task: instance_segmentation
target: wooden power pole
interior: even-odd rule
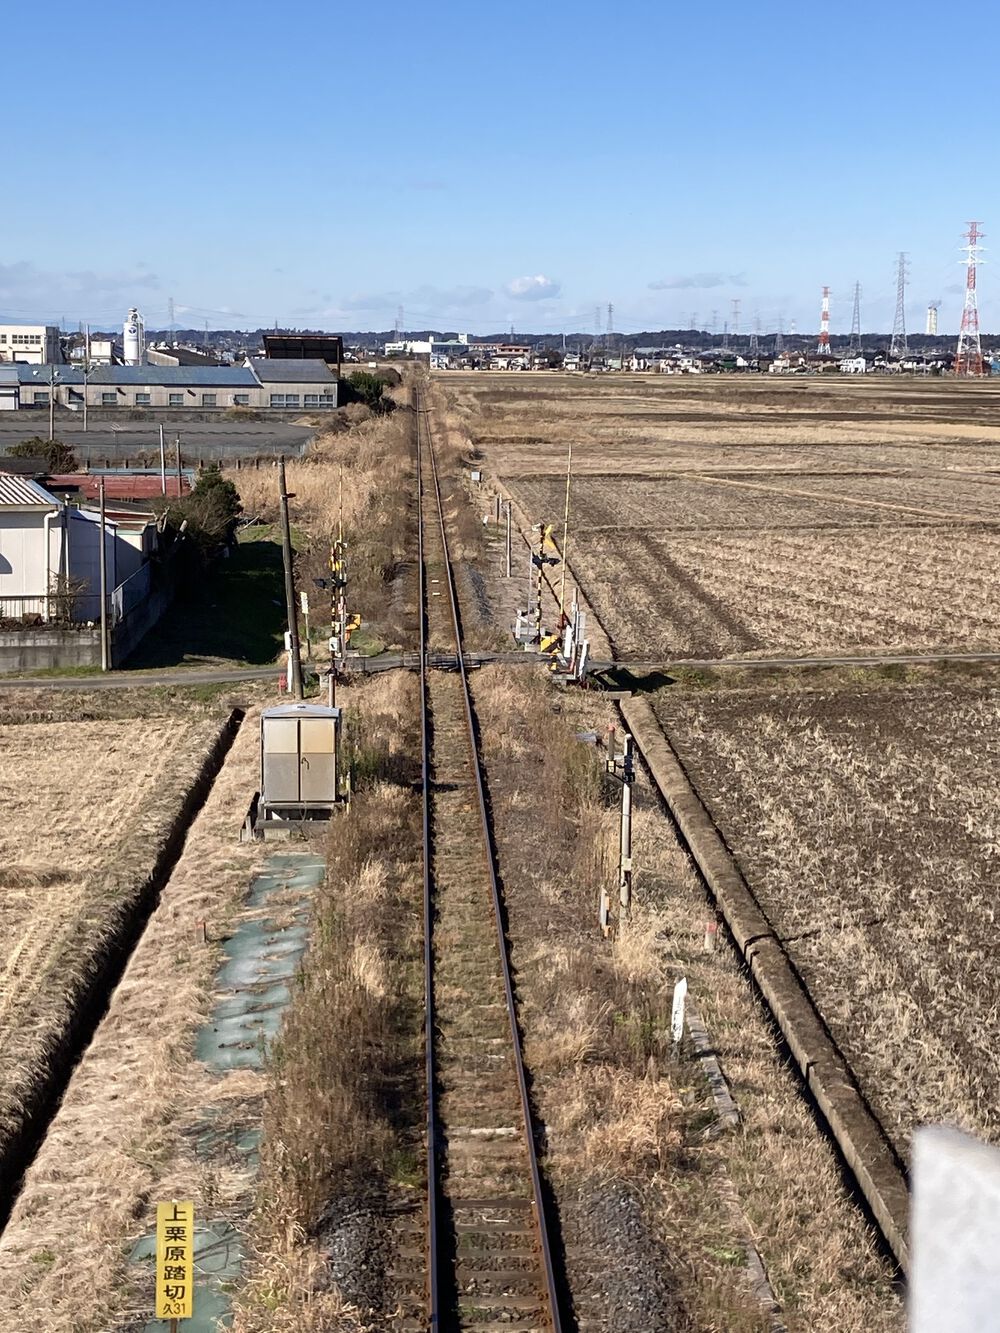
[[[299,700],[304,698],[303,688],[299,637],[298,632],[293,570],[293,560],[288,502],[289,498],[286,487],[285,460],[283,454],[279,458],[279,481],[285,592],[290,648],[288,689]]]

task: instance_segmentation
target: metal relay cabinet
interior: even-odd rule
[[[338,769],[341,716],[341,709],[312,703],[279,705],[261,713],[261,780],[260,817],[284,819],[307,818],[330,813],[338,801],[339,787]]]

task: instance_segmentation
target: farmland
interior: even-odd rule
[[[993,424],[998,391],[953,383],[861,384],[733,382],[645,379],[621,384],[564,380],[539,385],[462,376],[447,383],[452,415],[531,522],[561,518],[567,445],[575,445],[570,560],[583,591],[619,653],[646,657],[737,656],[1000,648],[1000,613],[995,598],[1000,512],[1000,429]]]
[[[660,699],[657,714],[856,1075],[877,1115],[902,1155],[915,1124],[946,1120],[1000,1140],[1000,1080],[991,1054],[1000,1042],[1000,967],[993,947],[1000,834],[1000,688],[929,683],[784,692],[724,691],[705,700],[672,696]]]
[[[180,806],[200,770],[221,722],[196,706],[184,717],[166,715],[71,717],[65,712],[34,707],[22,713],[6,707],[0,730],[0,790],[5,810],[0,877],[0,1068],[3,1090],[0,1100],[0,1156],[17,1136],[47,1078],[46,1069],[61,1046],[90,980],[142,893]]]
[[[496,380],[453,377],[446,382],[453,428],[463,431],[488,480],[510,495],[521,524],[549,522],[560,537],[569,445],[573,463],[568,552],[571,573],[618,657],[665,664],[668,673],[648,680],[655,717],[720,835],[722,856],[737,866],[832,1045],[844,1058],[866,1108],[904,1164],[917,1125],[945,1121],[1000,1142],[994,1052],[1000,1037],[1000,975],[990,946],[1000,839],[997,730],[1000,690],[993,668],[961,675],[944,667],[856,670],[845,664],[814,675],[778,666],[756,675],[732,667],[668,672],[677,659],[781,659],[1000,651],[999,392],[987,382],[700,380]]]

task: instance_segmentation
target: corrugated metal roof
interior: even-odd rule
[[[285,359],[251,358],[250,363],[253,371],[262,383],[323,383],[336,384],[337,379],[324,361],[317,359]]]
[[[81,497],[93,501],[99,498],[101,480],[105,480],[105,494],[108,501],[134,501],[154,499],[161,495],[161,478],[159,474],[119,473],[113,476],[88,474],[79,473],[50,475],[48,481],[50,485],[61,490],[72,490]],[[178,481],[175,472],[169,471],[165,475],[166,495],[176,497],[178,493]],[[181,478],[181,494],[191,490],[191,482],[185,477]]]
[[[56,384],[65,384],[82,385],[84,381],[83,370],[66,365],[56,365],[51,367],[47,365],[33,365],[26,363],[16,363],[18,379],[21,384],[29,384],[45,387],[49,381],[51,368]]]
[[[158,385],[173,387],[222,387],[226,388],[255,387],[257,382],[251,370],[241,367],[139,366],[134,367],[106,366],[91,370],[88,381],[95,385],[124,385],[141,387]]]
[[[0,506],[37,507],[58,508],[58,501],[34,481],[6,472],[0,472]]]

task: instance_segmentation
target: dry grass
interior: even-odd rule
[[[659,709],[717,820],[863,1085],[866,1094],[902,1154],[914,1124],[946,1120],[995,1140],[1000,1139],[999,1084],[990,1054],[1000,1040],[1000,976],[988,938],[997,911],[992,888],[1000,839],[997,729],[1000,695],[995,688],[900,687],[890,691],[874,689],[760,697],[740,693],[712,700],[711,708],[667,699]]]
[[[105,951],[136,904],[184,798],[196,776],[219,727],[219,719],[197,713],[187,718],[165,717],[136,720],[28,722],[0,727],[0,795],[6,812],[0,852],[3,861],[0,924],[0,1149],[21,1125],[40,1086],[47,1082],[46,1070]]]
[[[594,726],[595,701],[562,695],[555,714],[553,695],[540,677],[495,667],[479,671],[473,680],[510,923],[527,1062],[532,1072],[534,1094],[546,1132],[547,1162],[571,1246],[586,1253],[569,1199],[582,1192],[593,1202],[624,1188],[638,1190],[643,1201],[651,1263],[663,1269],[654,1280],[668,1283],[674,1328],[760,1329],[766,1326],[738,1271],[727,1267],[726,1255],[739,1251],[740,1234],[702,1170],[691,1170],[689,1140],[699,1108],[690,1094],[690,1071],[671,1066],[665,1057],[673,968],[663,945],[663,922],[657,911],[637,912],[635,925],[610,944],[595,929],[599,886],[612,883],[617,853],[617,813],[606,805],[599,756],[573,736],[576,726]],[[612,1259],[597,1248],[580,1262],[593,1272]],[[522,747],[516,767],[507,760],[511,732]],[[600,723],[607,726],[612,713],[601,707]],[[677,1219],[665,1227],[662,1220],[676,1211]]]
[[[191,829],[179,863],[111,1001],[109,1012],[82,1060],[25,1184],[0,1245],[0,1279],[5,1287],[7,1317],[13,1326],[43,1333],[89,1333],[119,1325],[129,1311],[149,1300],[148,1292],[137,1298],[124,1264],[129,1241],[150,1227],[152,1202],[159,1197],[193,1197],[198,1213],[225,1213],[246,1187],[245,1176],[197,1153],[194,1130],[214,1115],[219,1122],[254,1096],[257,1077],[248,1072],[222,1082],[190,1058],[194,1031],[207,1017],[219,954],[201,942],[198,922],[207,921],[210,935],[217,940],[242,900],[248,878],[261,859],[261,850],[236,842],[237,829],[256,778],[257,739],[252,715],[245,723],[205,805]]]
[[[846,1194],[832,1150],[817,1131],[792,1076],[777,1056],[771,1031],[729,952],[703,953],[702,938],[709,913],[700,887],[643,777],[635,794],[635,900],[631,920],[610,943],[601,939],[595,925],[598,884],[613,875],[618,817],[574,766],[593,763],[593,752],[573,739],[575,729],[604,729],[614,716],[591,697],[557,695],[560,715],[553,714],[553,694],[526,674],[492,667],[475,675],[476,705],[484,735],[530,1068],[546,1133],[547,1163],[560,1197],[582,1179],[631,1184],[640,1189],[651,1229],[666,1249],[677,1301],[676,1327],[725,1332],[769,1327],[744,1285],[741,1254],[748,1233],[760,1251],[788,1328],[796,1333],[835,1328],[844,1333],[899,1333],[903,1311],[867,1228]],[[686,974],[745,1119],[739,1132],[705,1143],[700,1130],[714,1118],[713,1105],[691,1065],[667,1058],[670,994],[676,976]],[[510,731],[525,744],[516,768],[493,749]],[[562,819],[537,798],[550,787],[561,791]],[[553,771],[569,759],[576,776],[560,780]]]
[[[636,905],[632,925],[619,943],[629,958],[635,946],[639,968],[658,948],[671,976],[685,974],[743,1118],[738,1131],[690,1148],[710,1191],[713,1170],[724,1170],[736,1185],[742,1214],[782,1308],[782,1319],[791,1333],[836,1329],[840,1333],[901,1333],[905,1323],[901,1301],[878,1254],[875,1238],[847,1195],[832,1150],[818,1131],[792,1072],[776,1052],[774,1035],[759,1004],[752,999],[734,954],[722,944],[714,953],[703,952],[704,927],[713,914],[644,777],[636,793],[634,836]],[[716,1227],[725,1224],[725,1207],[714,1222],[712,1210],[692,1206],[698,1176],[688,1175],[688,1189],[676,1194],[665,1188],[660,1196],[661,1224],[690,1266],[703,1250],[716,1255],[724,1244]],[[700,1291],[711,1299],[712,1284],[701,1284]],[[724,1319],[710,1327],[729,1328]]]
[[[343,1215],[367,1211],[374,1233],[389,1196],[408,1192],[395,1174],[411,1160],[423,1102],[419,1081],[420,992],[410,963],[418,955],[420,931],[420,798],[414,789],[374,775],[364,778],[349,813],[331,827],[326,881],[316,900],[312,941],[269,1073],[258,1201],[251,1227],[253,1261],[237,1317],[238,1333],[270,1333],[276,1329],[351,1329],[369,1321],[345,1302],[321,1258],[320,1241]],[[374,680],[355,692],[359,723],[355,743],[388,759],[389,748],[415,750],[416,680],[402,672]]]
[[[388,605],[387,590],[402,563],[412,555],[413,411],[405,401],[391,416],[364,418],[349,429],[319,435],[304,458],[286,464],[287,487],[294,497],[290,505],[293,526],[305,534],[305,543],[295,559],[301,587],[310,588],[313,577],[329,577],[330,546],[339,533],[342,495],[344,536],[347,546],[350,608],[391,636],[399,637],[401,610]],[[278,519],[278,477],[274,468],[234,472],[245,513],[270,524]]]

